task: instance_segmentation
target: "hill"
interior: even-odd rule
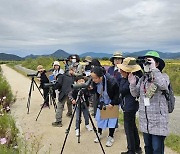
[[[23,58],[26,58],[24,59],[30,58],[34,59],[38,57],[48,57],[61,58],[67,58],[70,54],[66,52],[63,50],[60,49],[51,54],[45,55],[35,55],[31,54]]]
[[[31,54],[25,57],[23,57],[23,58],[16,55],[3,53],[0,53],[0,60],[14,60],[16,61],[25,59],[30,58],[34,59],[38,57],[46,57],[63,58],[67,58],[70,54],[63,50],[60,49],[51,54],[43,55],[35,55]],[[81,54],[78,56],[83,57],[90,56],[94,58],[102,58],[106,57],[108,58],[112,57],[113,54],[109,53],[99,53],[91,52],[88,52]],[[161,58],[164,59],[180,59],[180,52],[174,53],[167,52],[167,53],[162,52],[158,51],[158,54],[159,52]],[[146,52],[150,50],[143,50],[141,51],[133,52],[129,52],[123,53],[123,56],[126,57],[130,56],[133,57],[137,57],[145,55]]]
[[[16,55],[12,54],[0,53],[0,60],[6,61],[10,61],[12,60],[19,61],[24,59]]]
[[[180,59],[180,52],[174,53],[167,52],[167,53],[162,52],[158,51],[157,51],[162,59]],[[130,56],[133,57],[137,57],[145,55],[149,50],[143,50],[141,51],[129,53],[125,53],[124,56],[126,57]]]
[[[87,52],[79,55],[81,56],[79,57],[83,57],[90,56],[94,58],[101,58],[106,57],[110,57],[114,54],[102,53],[89,52]]]

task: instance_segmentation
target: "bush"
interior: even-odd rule
[[[14,153],[18,153],[18,150],[14,149],[13,147],[17,145],[17,138],[18,130],[15,125],[14,119],[6,112],[8,111],[9,113],[10,109],[9,106],[14,100],[14,98],[10,87],[6,80],[2,77],[2,74],[0,74],[0,142],[0,153],[6,154]],[[1,71],[1,66],[0,69]]]

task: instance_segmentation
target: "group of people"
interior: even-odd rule
[[[143,59],[140,64],[134,57],[123,57],[122,52],[115,52],[110,59],[112,65],[107,70],[103,68],[98,60],[88,56],[84,60],[82,64],[78,55],[71,55],[66,62],[64,71],[62,70],[58,61],[53,62],[53,76],[56,81],[55,86],[56,93],[58,100],[56,114],[56,121],[52,123],[53,126],[58,127],[63,127],[62,118],[65,102],[67,102],[68,111],[66,115],[70,117],[72,116],[73,106],[76,106],[76,136],[79,136],[79,111],[83,113],[85,121],[85,126],[88,131],[93,131],[89,124],[89,99],[93,100],[94,117],[97,122],[98,132],[99,139],[95,137],[94,142],[97,143],[103,138],[102,132],[107,128],[109,129],[109,134],[107,138],[106,146],[111,147],[114,142],[114,133],[116,128],[118,128],[118,116],[116,108],[122,107],[124,121],[124,126],[127,142],[127,152],[120,152],[123,154],[141,154],[142,150],[140,146],[140,140],[137,126],[136,125],[136,112],[139,111],[139,118],[140,130],[143,134],[145,146],[145,154],[164,154],[164,142],[165,138],[168,134],[168,107],[166,99],[162,92],[164,90],[168,91],[169,79],[168,75],[161,72],[165,66],[165,63],[156,51],[149,51],[144,56],[139,57]],[[41,86],[44,91],[44,95],[46,106],[50,106],[47,98],[48,88],[44,88],[42,84],[49,82],[45,69],[41,65],[36,68],[40,74],[41,82]],[[92,83],[88,87],[83,89],[83,100],[77,100],[80,89],[73,89],[71,84],[83,84],[90,78],[92,79]],[[108,115],[104,119],[104,112]],[[84,101],[83,103],[79,103],[78,101]]]

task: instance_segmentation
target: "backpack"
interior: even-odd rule
[[[168,108],[168,112],[171,113],[173,112],[175,104],[175,98],[171,83],[168,85],[168,92],[165,90],[162,91],[162,93],[165,97],[167,101]]]

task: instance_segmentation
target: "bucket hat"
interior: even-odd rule
[[[112,57],[110,59],[111,62],[114,62],[114,58],[119,58],[124,59],[124,58],[121,51],[117,51],[115,52],[114,52]]]
[[[153,50],[149,51],[145,54],[146,55],[138,58],[149,58],[147,57],[155,59],[156,62],[159,62],[159,64],[157,68],[161,71],[162,71],[165,66],[165,64],[164,60],[161,59],[159,53],[156,51]]]
[[[142,69],[141,68],[136,62],[136,59],[132,57],[128,57],[124,59],[122,64],[117,64],[117,66],[120,70],[121,69],[126,72],[136,72]]]

